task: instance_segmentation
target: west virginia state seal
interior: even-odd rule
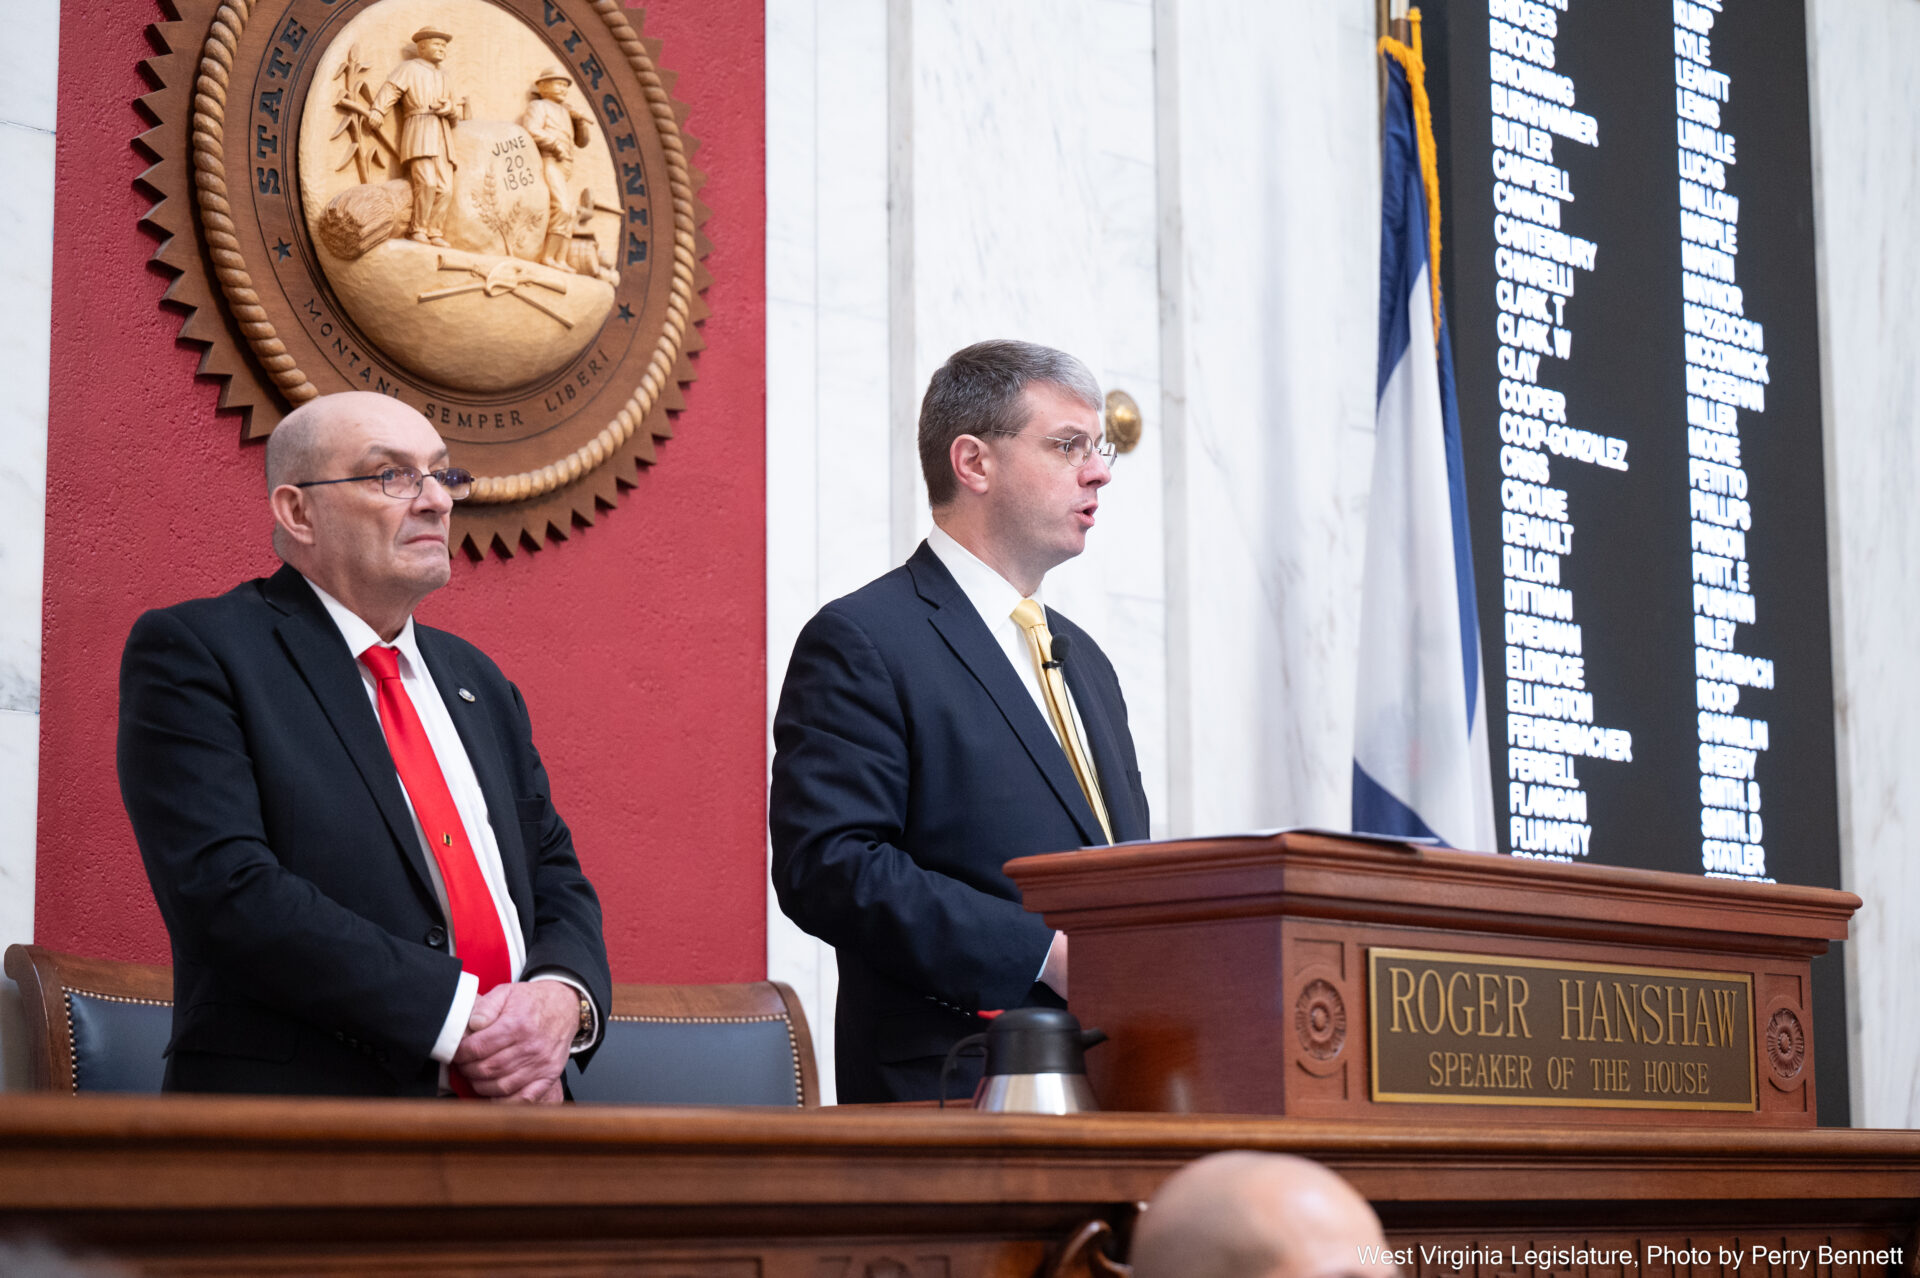
[[[159,199],[145,220],[164,237],[154,259],[177,275],[166,300],[189,310],[181,336],[209,347],[200,371],[227,379],[221,404],[244,410],[248,438],[265,437],[292,406],[332,390],[371,390],[407,401],[438,427],[458,464],[477,475],[473,496],[456,511],[457,532],[472,555],[534,547],[611,507],[681,406],[709,282],[691,144],[657,63],[659,44],[642,38],[617,0],[181,0],[179,20],[152,29],[163,52],[145,64],[161,87],[141,101],[157,123],[137,141],[156,161],[141,180]]]

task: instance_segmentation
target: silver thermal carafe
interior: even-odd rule
[[[1101,1029],[1083,1030],[1074,1016],[1062,1009],[1031,1007],[1010,1010],[995,1018],[985,1032],[960,1040],[951,1047],[942,1071],[942,1101],[944,1105],[946,1077],[958,1057],[969,1050],[985,1048],[985,1073],[974,1094],[974,1109],[987,1111],[1062,1114],[1093,1111],[1098,1108],[1085,1076],[1084,1050],[1108,1040]]]

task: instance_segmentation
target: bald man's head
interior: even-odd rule
[[[1135,1278],[1393,1278],[1398,1268],[1361,1250],[1386,1245],[1380,1225],[1368,1202],[1335,1173],[1311,1161],[1286,1155],[1231,1152],[1213,1155],[1189,1165],[1163,1184],[1136,1228],[1131,1257]]]
[[[281,485],[319,477],[327,459],[320,442],[327,422],[339,414],[331,396],[322,396],[297,407],[280,422],[269,436],[265,451],[265,476],[269,493]]]
[[[267,440],[264,463],[266,483],[270,495],[282,485],[336,477],[340,466],[356,459],[343,456],[359,439],[353,427],[362,421],[425,423],[415,411],[391,397],[367,392],[342,392],[316,397],[293,409],[275,428]],[[282,529],[276,527],[274,541],[275,551],[286,559],[289,547]]]
[[[449,519],[454,500],[440,472],[448,466],[448,446],[421,414],[396,399],[378,394],[349,392],[312,399],[284,418],[269,439],[265,458],[270,502],[276,521],[273,545],[284,561],[390,638],[420,600],[449,579]]]

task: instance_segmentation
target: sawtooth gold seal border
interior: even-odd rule
[[[169,3],[174,19],[149,29],[164,51],[142,64],[162,87],[139,100],[156,125],[135,140],[155,162],[139,180],[158,199],[142,223],[163,237],[153,260],[176,276],[163,300],[187,309],[180,337],[208,346],[198,372],[225,380],[220,406],[248,413],[250,437],[268,434],[284,413],[273,392],[295,407],[320,393],[282,341],[260,300],[237,236],[225,170],[225,116],[236,50],[258,0],[218,0],[216,4]],[[638,384],[617,413],[588,441],[547,465],[508,474],[476,476],[473,494],[455,513],[469,551],[479,558],[488,546],[510,556],[518,545],[537,550],[545,533],[564,540],[572,521],[591,525],[599,507],[611,507],[625,477],[596,474],[622,454],[653,462],[652,439],[672,436],[664,412],[683,407],[679,387],[695,378],[689,354],[703,347],[695,327],[707,314],[702,294],[710,281],[702,261],[709,247],[699,227],[709,213],[695,197],[702,178],[688,160],[691,143],[680,128],[685,108],[673,100],[645,40],[634,30],[618,0],[586,0],[619,47],[638,80],[665,158],[673,214],[672,275],[664,321]],[[208,269],[224,304],[227,333],[220,332],[194,277],[194,242],[178,219],[177,199],[188,193],[180,158],[171,154],[165,134],[182,113],[190,118],[187,164]],[[213,8],[192,69],[190,95],[179,95],[185,40],[196,26],[188,10]],[[603,479],[557,504],[553,499],[588,477]],[[252,352],[255,368],[233,347],[242,343]]]

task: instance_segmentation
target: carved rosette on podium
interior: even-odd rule
[[[289,408],[334,390],[387,393],[422,411],[448,441],[454,462],[477,475],[473,496],[456,511],[456,534],[473,554],[533,547],[610,507],[671,431],[707,307],[699,179],[655,43],[616,0],[181,0],[178,19],[152,28],[162,53],[145,64],[161,88],[141,100],[157,125],[137,140],[156,162],[141,180],[160,199],[145,221],[165,237],[154,259],[177,276],[166,300],[189,311],[181,336],[208,345],[201,371],[225,379],[222,406],[246,410],[248,438],[267,436]]]
[[[1089,1078],[1104,1109],[1266,1114],[1405,1122],[1612,1123],[1810,1127],[1816,1123],[1809,963],[1845,932],[1860,899],[1846,892],[1517,859],[1303,833],[1269,836],[1160,843],[1023,858],[1007,865],[1031,908],[1071,937],[1073,1010],[1083,1023],[1108,1031],[1111,1047],[1089,1057]]]

